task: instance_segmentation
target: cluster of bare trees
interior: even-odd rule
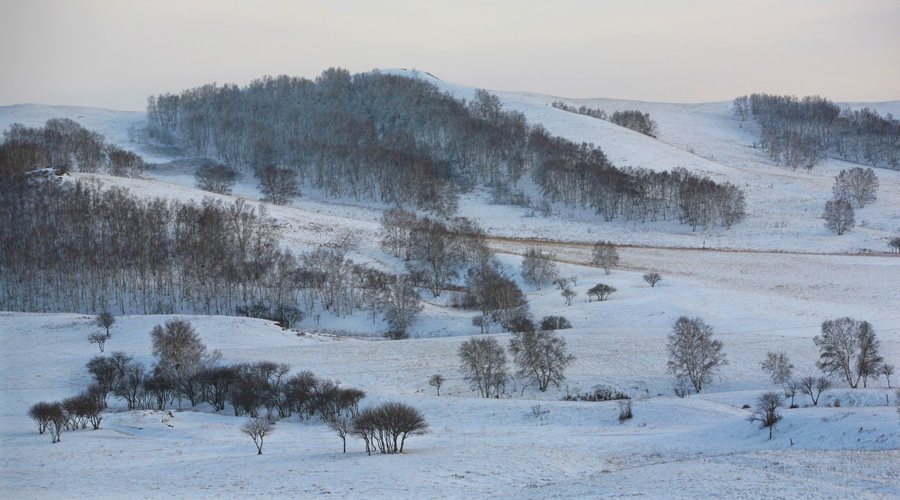
[[[522,383],[522,391],[532,384],[544,393],[551,383],[558,387],[560,382],[565,379],[564,371],[575,358],[568,351],[566,341],[554,332],[558,328],[566,328],[571,326],[564,317],[545,317],[541,322],[541,329],[537,328],[532,321],[526,318],[520,320],[510,339],[509,350],[517,369],[516,375]],[[460,370],[473,389],[478,391],[483,398],[499,398],[512,378],[508,372],[506,351],[494,337],[476,337],[465,342],[459,347]]]
[[[851,388],[857,388],[861,380],[865,388],[869,378],[883,373],[883,359],[879,352],[880,343],[871,324],[866,321],[857,320],[847,317],[822,322],[821,335],[814,337],[813,341],[820,350],[820,361],[816,364],[824,373],[834,375],[846,381]],[[888,379],[894,368],[888,365]]]
[[[608,115],[605,111],[584,106],[576,107],[567,105],[562,101],[555,101],[550,104],[555,108],[569,112],[584,115],[611,122],[617,125],[624,127],[651,137],[655,138],[658,128],[656,122],[651,119],[649,113],[642,113],[637,110],[616,111],[612,115]]]
[[[478,225],[466,218],[455,218],[445,221],[436,218],[424,217],[420,218],[414,213],[398,209],[390,209],[383,213],[381,223],[382,247],[396,256],[405,260],[412,278],[425,286],[436,298],[469,269],[477,268],[489,260],[491,255],[485,243],[486,235]]]
[[[794,168],[801,166],[811,169],[819,160],[831,155],[850,161],[877,166],[888,166],[895,169],[900,168],[900,120],[895,119],[889,114],[883,117],[871,109],[852,110],[848,107],[843,110],[828,99],[817,96],[807,96],[801,99],[794,96],[782,96],[763,94],[755,94],[734,99],[734,114],[743,120],[753,116],[761,126],[760,144],[775,161]]]
[[[861,209],[868,203],[875,202],[879,181],[872,168],[865,169],[856,167],[848,170],[842,170],[836,178],[833,188],[833,199],[826,202],[823,215],[825,227],[840,235],[855,225],[855,214],[853,202]]]
[[[675,220],[689,225],[695,230],[699,227],[706,228],[719,225],[729,227],[745,218],[745,202],[743,192],[731,183],[719,184],[706,177],[699,177],[680,167],[668,172],[657,172],[640,168],[617,168],[610,163],[600,149],[588,144],[578,145],[560,138],[554,138],[541,127],[532,130],[530,142],[537,145],[534,152],[535,162],[541,166],[533,172],[534,179],[547,200],[581,208],[593,207],[607,222],[619,217],[638,221]]]
[[[423,209],[445,217],[456,211],[457,195],[480,183],[488,186],[513,185],[529,172],[551,201],[594,207],[607,221],[618,216],[634,219],[676,218],[695,227],[722,224],[728,226],[742,218],[743,198],[737,188],[690,175],[685,171],[662,176],[643,170],[614,168],[598,148],[586,144],[580,145],[549,135],[542,127],[529,127],[522,113],[504,111],[498,98],[480,89],[472,102],[459,101],[421,80],[372,72],[352,76],[345,70],[331,68],[313,81],[285,76],[261,78],[246,87],[209,85],[184,91],[179,95],[166,94],[148,99],[148,116],[150,133],[164,140],[177,140],[195,156],[214,156],[226,164],[255,172],[266,188],[276,172],[291,171],[293,176],[279,174],[279,182],[310,186],[332,196],[350,196]],[[627,113],[620,118],[623,124],[639,123],[642,130],[653,122],[639,112],[639,120]],[[693,204],[702,205],[703,217],[692,223]],[[690,179],[696,186],[681,186]]]
[[[99,429],[103,417],[101,413],[106,407],[105,398],[96,386],[92,386],[82,393],[59,402],[40,402],[33,405],[29,410],[28,415],[37,424],[40,435],[48,431],[50,432],[52,443],[60,442],[60,436],[63,430],[74,430],[86,428],[89,423],[94,430]]]
[[[409,436],[424,434],[428,429],[428,425],[422,413],[414,407],[403,403],[391,401],[363,409],[349,421],[340,419],[332,421],[331,428],[340,436],[344,443],[344,452],[346,452],[346,437],[349,433],[365,441],[366,452],[370,455],[374,451],[378,451],[384,454],[394,454],[403,452],[405,441]]]
[[[872,326],[867,322],[846,317],[822,322],[821,335],[814,337],[813,341],[820,350],[820,359],[816,366],[823,372],[824,376],[809,375],[801,377],[794,377],[793,366],[786,352],[769,352],[761,363],[761,367],[769,376],[772,382],[782,387],[785,397],[789,398],[793,408],[795,396],[799,393],[809,396],[813,405],[817,405],[821,394],[832,387],[833,383],[827,376],[836,376],[844,380],[852,388],[857,388],[861,380],[865,388],[869,378],[885,377],[888,387],[891,388],[890,376],[894,374],[894,367],[884,362],[879,352],[880,343],[875,334]]]
[[[199,203],[172,202],[158,198],[142,200],[119,188],[104,189],[84,182],[66,183],[38,181],[26,185],[0,187],[0,308],[25,311],[93,311],[110,309],[124,312],[170,313],[186,311],[208,314],[240,314],[271,319],[289,328],[311,312],[320,308],[342,317],[363,310],[375,318],[383,312],[392,331],[405,332],[418,311],[418,294],[400,278],[351,262],[340,249],[323,248],[296,256],[280,249],[276,225],[261,205],[258,209],[240,199],[228,204],[208,198]],[[440,263],[429,282],[438,290],[443,284]]]
[[[572,113],[588,116],[602,120],[608,120],[608,116],[606,112],[600,109],[590,108],[583,105],[577,108],[569,105],[562,101],[553,101],[550,106]]]
[[[105,165],[113,175],[128,176],[138,176],[143,169],[143,160],[137,155],[112,145],[107,145],[102,135],[84,128],[75,121],[65,118],[49,119],[43,127],[33,128],[16,123],[3,133],[3,140],[0,144],[0,182],[7,180],[17,174],[41,168],[52,168],[58,171],[66,171],[76,168],[83,172],[95,172]]]
[[[625,111],[616,111],[609,117],[609,121],[618,125],[622,126],[651,137],[655,138],[657,131],[657,123],[651,119],[649,113],[642,113],[636,110],[627,110]]]
[[[89,424],[98,429],[110,394],[123,399],[129,409],[163,409],[187,399],[193,407],[207,402],[216,413],[231,405],[235,415],[251,417],[240,430],[251,437],[261,455],[264,438],[274,431],[276,420],[297,414],[300,420],[318,418],[339,434],[346,450],[346,436],[355,435],[366,441],[366,452],[402,453],[406,437],[423,433],[429,428],[421,412],[403,403],[389,402],[360,410],[360,403],[367,395],[360,389],[343,387],[337,382],[303,371],[290,375],[291,367],[287,364],[262,361],[251,363],[221,364],[219,352],[209,352],[190,322],[180,319],[173,319],[153,328],[150,334],[155,361],[152,371],[123,352],[115,352],[108,356],[96,356],[86,364],[93,381],[83,393],[60,402],[39,402],[29,409],[29,416],[37,424],[40,435],[49,431],[55,444],[59,441],[62,430],[85,428]]]
[[[466,278],[466,291],[463,296],[461,306],[470,309],[478,310],[482,314],[473,318],[473,324],[480,327],[482,333],[489,333],[491,324],[497,324],[506,331],[512,331],[529,316],[529,308],[524,293],[503,267],[494,259],[489,259],[478,266],[470,269]]]

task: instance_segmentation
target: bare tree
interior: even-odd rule
[[[472,320],[472,325],[480,327],[480,333],[485,334],[489,333],[490,327],[493,322],[491,316],[485,315],[477,315]]]
[[[197,169],[195,173],[195,179],[196,187],[203,190],[221,194],[230,194],[237,179],[238,175],[237,171],[222,164],[206,163]]]
[[[697,392],[701,391],[704,383],[709,382],[712,377],[723,366],[728,363],[722,350],[723,346],[722,341],[712,340],[713,329],[700,318],[689,318],[683,315],[674,323],[672,333],[668,336],[667,349],[669,353],[668,371],[677,377],[689,379]]]
[[[617,289],[609,285],[604,284],[600,283],[588,290],[589,302],[591,297],[597,297],[599,301],[603,301],[607,299],[611,294],[616,292]]]
[[[49,421],[48,428],[51,434],[52,443],[59,443],[62,430],[69,424],[69,416],[66,412],[62,404],[57,402],[58,403],[52,403],[48,411],[48,417]]]
[[[440,374],[436,374],[429,378],[429,385],[435,387],[437,392],[437,396],[440,396],[440,387],[445,383],[445,378]]]
[[[891,387],[891,383],[890,378],[894,373],[894,366],[886,363],[882,363],[878,372],[881,375],[885,376],[889,390]]]
[[[291,199],[301,195],[299,184],[296,175],[293,170],[285,168],[279,168],[272,165],[268,165],[258,170],[257,175],[259,182],[259,187],[264,197],[263,199],[268,202],[279,205],[284,205],[290,203]]]
[[[337,434],[342,441],[343,447],[343,453],[346,453],[346,439],[353,429],[352,419],[344,415],[339,415],[328,421],[329,428]]]
[[[101,353],[105,352],[104,351],[105,343],[108,338],[107,336],[101,332],[89,334],[88,338],[89,342],[93,344],[94,343],[98,344]]]
[[[393,340],[405,339],[409,337],[408,328],[414,324],[417,316],[423,309],[420,298],[416,290],[403,279],[399,278],[389,285],[384,298],[384,314],[389,326],[386,336]]]
[[[616,248],[611,242],[599,241],[593,247],[592,262],[594,266],[603,268],[608,276],[610,274],[610,270],[618,267],[619,261],[619,256]]]
[[[539,331],[533,330],[513,334],[510,340],[510,345],[509,349],[518,368],[517,374],[537,384],[541,392],[546,392],[550,382],[559,387],[559,382],[565,379],[564,373],[565,369],[575,358],[567,352],[566,340],[551,331],[543,330]]]
[[[492,338],[474,338],[462,343],[458,353],[461,363],[461,370],[465,377],[471,384],[473,389],[478,390],[482,397],[487,398],[494,397],[498,399],[505,386],[508,377],[506,370],[506,355],[503,348],[496,339]]]
[[[564,298],[567,306],[570,306],[573,300],[578,294],[573,288],[567,286],[562,290],[561,294]]]
[[[544,286],[553,283],[557,278],[559,274],[558,266],[553,260],[557,257],[551,253],[546,253],[535,247],[530,247],[525,254],[521,266],[521,274],[524,282],[529,285],[534,286],[539,290]]]
[[[785,397],[789,397],[791,402],[790,405],[791,408],[795,407],[795,398],[797,393],[801,391],[801,380],[792,377],[786,381],[783,387],[784,389]]]
[[[849,202],[843,199],[836,199],[826,202],[823,218],[825,221],[825,227],[841,235],[848,229],[852,228],[855,224],[855,218],[854,211]]]
[[[832,385],[831,381],[827,378],[822,376],[819,377],[807,376],[799,379],[800,389],[802,393],[810,396],[814,406],[816,406],[821,395],[824,391],[829,389]]]
[[[791,379],[794,366],[790,361],[785,352],[768,352],[765,359],[760,364],[762,369],[769,374],[771,380],[775,383],[781,385],[784,390],[786,385]]]
[[[547,331],[552,331],[572,328],[572,324],[564,316],[546,316],[541,319],[539,326],[540,330]]]
[[[114,316],[108,311],[103,311],[96,316],[95,322],[98,326],[105,329],[107,338],[111,337],[109,329],[114,324],[116,320]]]
[[[782,396],[776,392],[767,392],[760,396],[757,401],[755,412],[747,420],[751,422],[760,422],[760,428],[769,428],[769,439],[773,438],[773,429],[775,425],[782,417],[778,412],[778,408],[781,404],[782,400]]]
[[[653,287],[657,284],[662,280],[662,276],[658,273],[648,273],[643,276],[643,280],[649,284]]]
[[[29,416],[38,426],[39,434],[44,434],[50,424],[54,410],[54,403],[40,402],[32,406],[29,410]]]
[[[201,367],[206,351],[206,347],[189,321],[178,319],[173,319],[166,322],[164,326],[160,325],[155,326],[151,332],[152,348],[153,355],[157,357],[159,366],[167,373],[179,381],[183,380],[192,375]]]
[[[258,455],[262,454],[263,443],[265,437],[273,433],[275,429],[275,421],[265,418],[251,418],[241,426],[240,431],[251,437],[258,450]]]
[[[868,322],[855,320],[848,317],[823,322],[820,335],[813,338],[814,343],[820,349],[820,361],[816,364],[823,372],[841,377],[853,388],[857,388],[861,379],[865,382],[866,378],[876,372],[877,368],[883,359],[878,353],[880,343],[875,335],[874,330]]]
[[[855,201],[860,209],[868,203],[876,201],[876,194],[879,187],[879,181],[872,168],[867,168],[855,167],[849,170],[842,170],[835,179],[835,183],[833,187],[833,192],[836,199],[843,199],[849,201]]]

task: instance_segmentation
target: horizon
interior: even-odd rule
[[[576,0],[556,7],[533,2],[460,2],[422,5],[403,0],[372,4],[350,1],[334,5],[273,1],[251,4],[243,2],[141,2],[122,4],[100,0],[81,1],[45,0],[4,6],[0,18],[0,63],[5,69],[0,88],[0,105],[29,104],[80,106],[132,111],[144,111],[147,97],[215,82],[245,85],[262,76],[283,74],[311,79],[330,67],[343,67],[353,73],[396,68],[415,69],[461,85],[500,91],[520,91],[572,99],[601,98],[670,103],[723,102],[749,93],[820,95],[836,102],[880,102],[900,100],[900,66],[889,62],[900,58],[900,3],[878,0],[850,4],[834,1],[761,2],[748,9],[742,3],[697,1],[673,5],[659,0],[632,5]]]

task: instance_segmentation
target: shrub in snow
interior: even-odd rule
[[[618,400],[626,400],[631,398],[628,395],[623,393],[612,387],[603,385],[596,385],[591,391],[580,393],[572,394],[567,391],[567,393],[563,399],[565,401],[581,401],[598,402]]]
[[[772,439],[774,425],[783,417],[777,412],[782,400],[782,396],[776,392],[766,392],[758,398],[755,412],[747,420],[751,422],[760,422],[760,428],[769,428],[769,439]]]
[[[406,437],[423,434],[428,430],[428,425],[421,412],[412,406],[397,402],[387,402],[377,406],[363,409],[353,420],[353,433],[364,440],[368,454],[376,450],[386,454],[403,453]]]

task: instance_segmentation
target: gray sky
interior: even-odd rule
[[[755,92],[823,95],[837,101],[879,101],[900,99],[900,0],[880,0],[616,1],[448,1],[266,1],[100,1],[0,0],[0,105],[27,103],[82,105],[142,111],[148,95],[181,90],[210,82],[245,84],[259,76],[283,74],[313,78],[331,65],[344,67],[354,73],[375,68],[416,68],[455,83],[498,90],[520,90],[570,97],[605,97],[667,102],[720,101]]]

